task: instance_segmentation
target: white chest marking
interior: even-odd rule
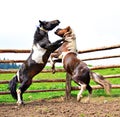
[[[44,63],[43,60],[43,56],[47,50],[43,48],[42,48],[37,44],[38,45],[33,45],[33,49],[32,60],[33,60],[37,63]]]

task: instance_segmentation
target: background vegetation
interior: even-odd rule
[[[13,63],[0,63],[0,69],[17,69],[21,66],[19,64]],[[8,60],[4,58],[3,60]]]

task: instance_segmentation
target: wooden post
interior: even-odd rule
[[[66,92],[65,97],[65,99],[68,100],[71,98],[71,75],[68,73],[66,73],[66,89],[65,94]]]

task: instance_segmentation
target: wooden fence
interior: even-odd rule
[[[74,90],[79,90],[79,88],[77,87],[72,87],[71,84],[71,79],[68,77],[70,77],[67,73],[66,76],[66,80],[64,79],[53,79],[55,80],[51,79],[47,80],[46,79],[42,80],[33,80],[34,83],[51,82],[66,82],[66,87],[64,89],[60,89],[38,90],[27,90],[26,93],[44,92],[57,91],[65,91],[66,93],[66,99],[69,99],[71,96],[71,91]],[[109,46],[97,48],[92,49],[82,50],[78,51],[79,54],[91,52],[101,51],[115,49],[120,48],[120,44],[117,45]],[[9,49],[0,49],[0,53],[30,53],[30,50],[25,50]],[[108,55],[110,56],[94,57],[82,59],[84,61],[97,60],[101,59],[116,58],[120,57],[120,55]],[[98,66],[90,67],[91,70],[103,69],[112,68],[120,68],[120,64],[114,65],[116,64],[113,64],[111,65]],[[20,63],[24,62],[24,60],[0,60],[0,63]],[[0,69],[0,73],[2,74],[11,73],[15,73],[18,71],[14,70],[8,70]],[[120,74],[115,74],[117,75],[109,75],[103,77],[105,78],[120,78]],[[102,87],[97,85],[92,86],[93,89],[102,89]],[[120,85],[112,84],[112,88],[120,88]],[[8,84],[9,81],[4,81],[0,80],[0,84]],[[1,95],[10,94],[10,92],[5,92],[1,91],[0,94]],[[47,73],[52,71],[50,70],[45,70],[45,69],[41,72],[43,73]],[[57,69],[56,72],[65,72],[64,69]]]

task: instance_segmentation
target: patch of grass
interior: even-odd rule
[[[80,117],[86,117],[86,116],[83,112],[82,114],[81,112]]]
[[[120,74],[120,68],[110,68],[106,69],[94,70],[93,71],[98,73],[102,75],[107,75]]]
[[[0,74],[0,80],[8,80],[12,79],[12,78],[14,74],[12,73],[10,74]]]

